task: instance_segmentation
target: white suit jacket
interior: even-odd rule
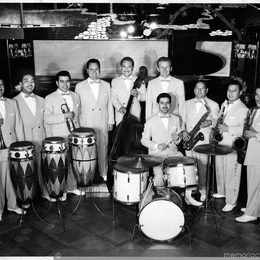
[[[81,107],[82,107],[80,120],[83,127],[90,127],[96,128],[102,131],[108,131],[108,124],[114,124],[114,113],[113,106],[111,100],[111,93],[110,84],[100,79],[99,91],[97,101],[95,98],[89,84],[87,79],[81,82],[76,85],[75,92],[79,94],[81,101]]]
[[[186,130],[189,132],[193,130],[194,127],[202,117],[207,111],[206,107],[203,104],[197,114],[196,111],[196,102],[195,98],[189,100],[185,101],[184,112],[184,116],[183,120],[186,126]],[[208,98],[205,98],[205,100],[208,105],[210,109],[209,116],[205,119],[209,120],[213,120],[213,126],[218,117],[219,109],[219,104],[214,101]],[[208,144],[209,142],[209,136],[212,130],[213,129],[209,126],[210,127],[202,128],[198,131],[204,134],[204,141],[200,141],[195,145],[204,144]]]
[[[12,99],[17,101],[21,116],[22,120],[25,137],[25,141],[30,141],[34,143],[36,148],[36,152],[41,150],[42,142],[45,138],[45,131],[43,123],[44,107],[44,100],[42,97],[35,95],[36,106],[36,110],[35,117],[33,114],[23,98],[21,93],[20,93]]]
[[[57,136],[67,138],[70,133],[66,124],[66,119],[65,119],[61,109],[61,105],[65,103],[65,102],[62,96],[58,90],[56,90],[56,91],[50,94],[45,97],[44,106],[44,125],[47,137]],[[77,128],[80,126],[79,123],[80,99],[77,93],[70,91],[72,97],[73,103],[73,111],[75,112],[75,116],[74,120],[75,128]]]
[[[233,104],[233,105],[224,117],[224,123],[229,127],[229,131],[227,132],[223,132],[223,140],[218,144],[229,145],[227,146],[232,146],[232,145],[234,138],[239,137],[242,135],[244,126],[244,121],[246,117],[248,109],[244,103],[239,99],[236,103]]]
[[[111,97],[112,103],[115,108],[115,119],[117,126],[122,120],[123,114],[120,113],[119,110],[122,106],[126,107],[128,103],[128,101],[130,97],[130,93],[133,87],[133,85],[137,77],[133,76],[129,91],[128,91],[126,87],[125,82],[122,76],[113,79],[111,83],[112,89],[111,93]],[[141,87],[139,91],[138,92],[138,98],[134,97],[133,98],[131,106],[130,113],[134,116],[140,121],[141,108],[139,100],[140,101],[144,101],[145,99],[146,91],[145,87]]]
[[[184,82],[178,79],[171,76],[169,85],[168,89],[168,93],[171,95],[172,99],[171,107],[170,112],[176,115],[180,115],[183,119],[183,112],[185,99],[185,95]],[[160,78],[158,77],[150,81],[149,80],[146,96],[146,119],[155,114],[159,111],[158,106],[158,104],[156,100],[158,95],[162,93],[163,93],[163,91],[161,85]]]
[[[244,164],[247,165],[260,165],[260,155],[259,157],[260,151],[260,115],[256,116],[258,117],[255,117],[253,122],[252,127],[256,132],[257,130],[257,137],[255,138],[250,138],[248,142],[248,145],[245,160]]]
[[[143,133],[142,134],[141,142],[144,146],[148,148],[148,153],[152,155],[164,156],[165,154],[171,155],[177,152],[178,152],[177,145],[173,142],[170,143],[168,148],[164,151],[163,152],[159,151],[155,151],[154,148],[155,144],[166,143],[170,140],[171,140],[171,134],[176,133],[177,133],[181,130],[180,121],[179,117],[172,114],[170,114],[170,116],[168,125],[168,129],[166,130],[162,121],[159,114],[158,112],[157,114],[149,118],[145,124]]]

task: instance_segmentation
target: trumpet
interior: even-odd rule
[[[6,146],[4,142],[2,131],[2,124],[0,124],[0,150],[5,149],[6,149]],[[0,120],[2,120],[4,119],[0,117]]]
[[[74,123],[72,119],[68,118],[66,118],[66,121],[67,127],[70,133],[76,128]],[[70,110],[67,104],[68,103],[65,103],[61,105],[61,109],[63,114],[69,112],[70,112]]]

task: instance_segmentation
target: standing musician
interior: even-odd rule
[[[4,83],[2,79],[0,79],[0,139],[1,143],[0,152],[0,222],[2,219],[2,215],[4,210],[6,198],[7,200],[7,209],[14,212],[18,214],[26,214],[25,210],[18,207],[17,202],[15,191],[12,182],[10,174],[10,168],[8,156],[8,147],[14,142],[21,141],[25,140],[23,128],[19,110],[16,101],[6,98],[3,96],[5,89]]]
[[[45,97],[44,106],[44,124],[46,135],[46,137],[50,137],[57,136],[65,138],[67,140],[70,133],[70,129],[68,129],[67,121],[68,119],[73,120],[75,127],[78,128],[79,126],[79,119],[80,99],[78,95],[70,90],[71,78],[69,71],[59,71],[56,76],[56,80],[57,90],[50,94]],[[79,196],[86,193],[77,189],[77,185],[76,180],[73,173],[71,165],[69,167],[67,182],[67,192],[63,193],[62,201],[65,201],[67,197],[67,193],[72,193]],[[60,107],[64,104],[68,104],[69,111],[64,113]]]
[[[256,220],[260,215],[260,159],[259,161],[260,146],[259,144],[260,140],[260,87],[256,87],[255,96],[256,107],[252,108],[250,112],[249,124],[247,128],[244,133],[244,137],[249,140],[248,141],[244,165],[247,165],[247,188],[248,186],[247,194],[248,192],[246,208],[244,208],[244,215],[236,218],[235,220],[239,222],[248,222]]]
[[[21,78],[21,80],[19,83],[21,90],[21,92],[16,96],[12,99],[16,100],[20,111],[25,136],[25,140],[31,142],[35,145],[36,153],[37,173],[39,185],[41,189],[41,196],[49,200],[50,202],[51,198],[49,196],[46,188],[43,181],[41,171],[41,158],[42,142],[45,138],[45,131],[43,123],[44,103],[44,98],[34,94],[33,92],[35,88],[35,81],[33,75],[29,73],[25,73]]]
[[[145,101],[146,89],[145,85],[143,83],[139,89],[133,89],[134,82],[138,78],[135,76],[133,76],[134,64],[134,60],[130,57],[124,57],[120,63],[122,75],[116,78],[112,79],[111,86],[112,86],[111,99],[112,103],[115,108],[115,117],[116,125],[118,125],[122,120],[123,115],[126,113],[126,108],[130,95],[130,94],[134,96],[130,110],[130,114],[136,117],[140,121],[141,114],[141,110],[140,101]]]
[[[146,98],[146,119],[157,113],[159,109],[157,101],[157,96],[161,93],[170,93],[172,101],[171,106],[170,113],[177,115],[183,116],[183,112],[185,99],[184,82],[178,79],[171,76],[170,73],[172,70],[171,60],[167,57],[162,57],[157,60],[157,69],[160,75],[156,78],[152,80],[148,83]]]
[[[242,85],[239,81],[235,80],[231,80],[228,87],[227,91],[227,95],[228,101],[226,105],[224,111],[223,109],[225,102],[222,104],[221,109],[224,113],[223,120],[217,122],[216,126],[220,132],[223,136],[223,140],[218,143],[226,146],[232,147],[233,140],[237,137],[241,136],[243,131],[244,121],[246,117],[248,109],[243,102],[239,98],[242,93]],[[225,155],[216,155],[216,168],[217,194],[213,194],[213,198],[226,198],[226,204],[222,210],[222,211],[227,212],[232,211],[236,205],[239,191],[241,175],[241,171],[242,165],[238,163],[237,158],[237,152],[233,151],[232,153]]]
[[[158,95],[157,100],[159,111],[158,113],[148,119],[145,125],[142,135],[141,143],[149,149],[148,154],[166,159],[167,157],[178,156],[183,156],[183,154],[177,150],[177,145],[181,140],[179,133],[182,131],[179,116],[174,115],[170,113],[171,102],[171,98],[170,94],[166,93],[162,93]],[[153,168],[154,177],[153,181],[155,186],[164,186],[163,165],[160,165]],[[187,188],[185,194],[185,200],[189,205],[200,206],[203,204],[197,201],[191,197],[191,188]]]
[[[94,129],[97,134],[97,146],[98,160],[99,172],[100,176],[98,182],[107,181],[108,161],[108,131],[111,131],[113,129],[114,121],[114,115],[113,106],[111,100],[111,95],[110,84],[100,79],[100,62],[96,59],[89,59],[86,65],[87,72],[89,77],[85,80],[81,82],[76,85],[75,92],[79,94],[81,101],[82,106],[81,109],[81,123],[82,127],[89,127]]]
[[[193,141],[195,136],[200,132],[204,135],[204,140],[200,140],[192,146],[191,150],[185,150],[186,156],[193,158],[197,164],[198,169],[200,197],[200,201],[204,201],[206,198],[206,179],[208,163],[208,155],[206,154],[198,153],[193,150],[197,145],[205,144],[209,144],[209,137],[212,129],[211,128],[212,124],[217,120],[219,107],[216,102],[206,97],[208,90],[206,83],[202,81],[198,81],[195,86],[194,90],[195,98],[185,101],[184,117],[183,120],[186,126],[186,130],[182,132],[184,141]],[[193,136],[189,135],[194,132]]]

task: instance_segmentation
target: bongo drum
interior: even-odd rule
[[[62,197],[64,190],[65,192],[67,178],[68,174],[68,161],[66,144],[66,140],[61,137],[48,137],[43,141],[42,160],[42,170],[43,178],[45,182],[50,198],[57,198]]]
[[[72,168],[77,182],[79,187],[86,187],[92,185],[97,165],[97,155],[96,138],[96,134],[94,129],[88,128],[75,128],[69,136],[70,153],[71,159]]]
[[[15,142],[10,145],[9,150],[10,170],[10,174],[14,189],[18,199],[22,204],[27,204],[31,203],[34,197],[36,192],[37,182],[36,168],[35,155],[35,147],[33,143],[28,141],[21,141],[19,142]]]

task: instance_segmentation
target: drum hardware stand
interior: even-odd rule
[[[33,202],[30,203],[30,204],[32,207],[33,211],[38,218],[40,220],[47,225],[52,226],[50,227],[54,227],[54,225],[46,221],[39,216],[35,209]],[[23,218],[25,214],[23,213],[22,213],[20,218],[18,227],[15,234],[12,239],[12,241],[14,240],[17,235],[20,231],[22,227]],[[24,210],[25,208],[22,204],[22,209]]]

